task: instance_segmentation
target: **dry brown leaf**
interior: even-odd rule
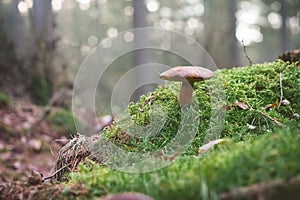
[[[276,102],[272,104],[268,104],[263,108],[266,110],[268,110],[272,108],[278,108],[280,103],[279,102],[277,99]]]
[[[221,107],[225,110],[231,110],[232,107],[225,104],[226,105],[224,105]]]
[[[246,104],[239,101],[235,101],[232,105],[232,107],[237,107],[243,110],[248,110],[249,108],[250,107]]]

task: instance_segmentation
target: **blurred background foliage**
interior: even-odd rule
[[[0,0],[0,83],[1,88],[16,96],[23,96],[28,93],[36,103],[46,104],[55,90],[63,86],[71,85],[76,73],[84,59],[92,49],[103,42],[105,38],[111,38],[124,31],[134,28],[149,26],[159,27],[180,32],[193,38],[202,45],[214,60],[219,68],[246,65],[250,64],[245,55],[245,50],[253,63],[263,62],[276,59],[279,53],[300,47],[300,0],[176,0],[172,1],[162,0],[127,0],[119,1],[95,0]],[[112,64],[120,68],[111,68],[100,80],[99,87],[104,107],[99,113],[111,112],[108,108],[111,92],[117,79],[132,67],[147,61],[142,59],[143,55],[134,52],[123,57]],[[155,57],[155,52],[149,55],[154,56],[157,63],[163,63],[172,66],[183,63],[181,59],[166,52],[157,52],[163,55]],[[166,38],[160,46],[166,50],[171,48],[173,42],[171,38]],[[133,44],[138,36],[124,33],[124,41]],[[102,44],[108,49],[111,44],[107,42]],[[101,60],[106,58],[100,58],[97,65],[101,66]],[[183,48],[187,48],[184,44]]]

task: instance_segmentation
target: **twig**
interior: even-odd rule
[[[245,105],[249,106],[249,110],[257,112],[261,114],[272,121],[277,125],[281,127],[282,127],[286,126],[280,122],[266,113],[263,112],[259,110],[253,109],[252,106],[251,106],[248,104]]]
[[[283,79],[282,72],[280,72],[280,101],[278,105],[278,110],[280,108],[283,98],[283,90],[282,81]]]
[[[55,171],[55,172],[48,176],[44,178],[43,177],[43,182],[46,180],[51,179],[58,173],[70,165],[71,164],[68,164],[66,165]]]
[[[139,109],[140,112],[143,112],[146,105],[149,104],[151,105],[155,99],[156,97],[157,96],[153,93],[152,92],[148,98],[147,96],[147,98],[142,104]]]
[[[60,142],[66,143],[70,141],[69,139],[55,139],[51,141],[50,144],[50,152],[53,157],[55,157],[52,147],[54,142],[57,142],[55,143]]]
[[[261,111],[257,110],[254,110],[257,112],[261,114],[269,119],[279,126],[282,127],[286,126],[280,122],[274,118],[273,118],[267,114]]]
[[[246,47],[243,40],[241,40],[242,45],[243,47],[243,51],[246,57],[249,62],[249,65],[252,66],[252,64],[253,64],[251,59],[250,58],[247,53]]]

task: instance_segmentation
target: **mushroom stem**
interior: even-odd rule
[[[187,105],[192,103],[192,97],[193,93],[194,81],[189,81],[185,80],[181,82],[183,83],[182,84],[179,96],[178,99],[180,107],[181,106]]]

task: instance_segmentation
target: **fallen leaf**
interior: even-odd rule
[[[232,105],[232,107],[237,107],[243,110],[245,110],[249,109],[249,106],[246,104],[239,101],[235,101]]]
[[[198,153],[205,152],[209,150],[215,146],[215,145],[220,143],[226,140],[224,139],[219,139],[211,141],[206,144],[202,146],[198,149]]]
[[[264,108],[265,110],[269,110],[270,108],[274,108],[274,104],[267,104]]]
[[[226,105],[224,105],[221,107],[225,110],[231,110],[232,107],[225,104]]]
[[[271,104],[267,104],[264,108],[266,110],[268,110],[272,108],[278,108],[279,106],[279,102],[277,99],[276,102]]]

